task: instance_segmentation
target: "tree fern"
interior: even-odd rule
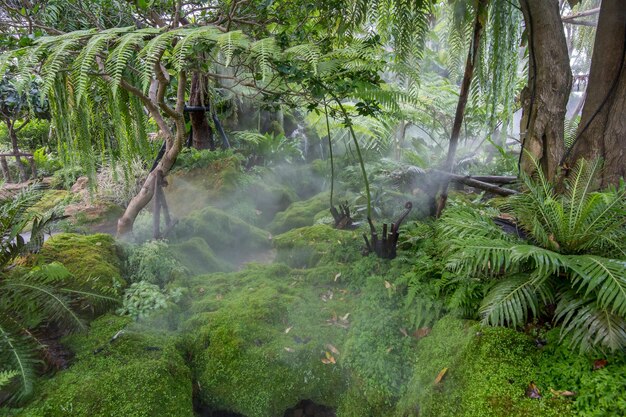
[[[12,393],[10,399],[18,402],[28,398],[33,392],[34,383],[36,378],[36,368],[41,361],[35,356],[36,346],[30,338],[20,334],[21,328],[14,323],[10,316],[6,315],[0,308],[0,356],[3,366],[14,369],[17,374],[19,384],[19,388]]]

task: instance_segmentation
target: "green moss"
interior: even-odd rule
[[[89,281],[97,286],[120,288],[126,284],[121,274],[123,252],[112,236],[105,234],[82,235],[63,233],[53,236],[45,242],[39,254],[48,262],[56,261],[61,263],[72,273],[74,277],[82,282]]]
[[[277,261],[286,263],[293,267],[304,268],[334,262],[349,262],[361,259],[360,249],[362,238],[357,231],[337,230],[330,226],[321,224],[312,226],[295,229],[274,237],[272,242],[277,250]]]
[[[264,231],[222,211],[213,207],[207,207],[201,210],[193,212],[187,217],[181,220],[173,230],[170,236],[173,242],[182,241],[195,237],[203,238],[214,252],[229,259],[236,259],[238,255],[248,252],[254,252],[270,248],[269,234]]]
[[[276,234],[285,232],[289,230],[301,227],[310,226],[314,224],[315,215],[325,208],[329,208],[329,195],[326,191],[307,200],[293,203],[285,211],[277,213],[273,221],[268,226],[268,230]]]
[[[44,192],[44,193],[40,200],[38,200],[36,204],[29,208],[29,211],[36,214],[43,215],[49,212],[49,211],[69,202],[73,196],[69,191],[63,190],[56,190],[52,189]]]
[[[205,240],[199,237],[194,237],[180,243],[174,243],[169,245],[170,250],[175,259],[176,259],[194,275],[197,275],[211,272],[226,271],[230,271],[234,267],[217,257]]]
[[[626,415],[626,402],[623,395],[626,390],[626,358],[623,354],[605,355],[582,354],[568,346],[569,340],[560,341],[560,329],[555,329],[547,333],[546,339],[548,344],[544,347],[538,362],[539,375],[536,383],[544,389],[544,395],[554,397],[551,393],[550,389],[558,391],[571,390],[577,394],[572,401],[571,406],[576,416],[593,417]],[[594,361],[599,358],[606,359],[607,365],[600,369],[594,370]]]
[[[419,342],[414,375],[398,409],[398,415],[419,411],[420,416],[523,416],[563,416],[570,415],[568,403],[544,398],[540,400],[528,398],[524,393],[530,383],[537,380],[537,362],[540,352],[526,335],[507,328],[481,328],[450,317],[441,320],[435,325],[431,334]],[[444,368],[448,369],[441,383],[435,385],[435,379]]]
[[[334,355],[338,364],[323,364],[329,343],[341,351],[348,328],[333,324],[333,317],[343,316],[351,311],[351,297],[340,295],[341,284],[333,282],[333,275],[324,270],[313,276],[312,271],[293,270],[281,264],[268,265],[252,265],[237,273],[205,275],[194,279],[190,293],[197,295],[192,307],[194,314],[185,324],[185,329],[189,330],[189,343],[195,376],[199,382],[201,399],[211,407],[231,410],[250,417],[273,417],[279,415],[302,399],[308,399],[331,406],[336,406],[346,388],[346,372],[340,365],[342,355]],[[330,290],[338,295],[331,299],[323,298]]]
[[[191,375],[182,358],[175,348],[171,339],[144,331],[138,333],[127,327],[128,319],[111,316],[105,316],[93,322],[91,331],[88,335],[74,336],[67,342],[77,350],[77,362],[69,369],[60,373],[45,383],[38,401],[26,409],[22,415],[26,417],[64,417],[70,415],[74,417],[108,417],[112,416],[145,417],[193,416]],[[117,338],[111,342],[111,338],[117,334]]]

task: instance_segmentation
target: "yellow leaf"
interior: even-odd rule
[[[442,381],[446,374],[448,370],[448,368],[446,367],[441,370],[437,376],[434,382],[435,384],[439,384]]]

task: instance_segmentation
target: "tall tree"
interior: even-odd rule
[[[520,169],[529,174],[533,173],[535,166],[531,159],[537,159],[546,177],[551,180],[555,177],[559,163],[564,153],[564,123],[567,103],[571,89],[572,78],[569,62],[568,50],[560,14],[558,0],[519,0],[524,16],[528,38],[529,57],[528,84],[522,93],[523,113],[520,129],[522,137],[522,151],[520,157]]]
[[[604,160],[604,169],[600,175],[600,187],[619,183],[620,178],[626,178],[626,5],[623,0],[602,0],[592,58],[586,99],[575,142],[563,159],[565,168],[573,167],[578,159],[583,158],[589,159],[599,157]]]

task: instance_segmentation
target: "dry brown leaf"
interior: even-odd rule
[[[340,353],[336,347],[335,347],[331,344],[326,344],[325,347],[331,352],[336,355],[339,355]]]
[[[400,330],[400,332],[405,336],[403,337],[407,337],[409,336],[407,330],[403,328],[398,329]]]
[[[385,280],[384,283],[386,289],[388,289],[392,288],[392,284],[389,282]]]
[[[419,339],[425,337],[429,335],[432,329],[429,327],[423,327],[419,328],[411,335],[417,339]]]
[[[337,273],[334,277],[334,281],[336,282],[341,276],[342,275],[340,271],[339,273]]]
[[[335,358],[334,358],[330,352],[326,351],[325,354],[326,358],[330,363],[335,364],[336,362]]]
[[[350,313],[348,313],[343,316],[341,318],[342,321],[347,321],[347,320],[350,315]]]
[[[438,384],[441,383],[441,382],[445,376],[448,370],[448,368],[446,367],[441,370],[437,376],[434,382],[434,384]]]
[[[550,388],[550,392],[554,395],[556,396],[571,397],[576,396],[576,393],[572,391],[567,390],[559,391]]]
[[[293,327],[294,326],[289,326],[291,327],[286,328],[284,332],[286,334],[288,334]]]
[[[593,366],[593,371],[601,369],[607,366],[608,365],[608,361],[605,359],[598,359],[594,361]]]
[[[538,388],[534,382],[531,382],[526,389],[526,396],[533,399],[538,399],[542,398],[542,397]]]
[[[330,364],[331,362],[327,359],[326,358],[322,358],[321,361],[322,363],[326,364]]]

